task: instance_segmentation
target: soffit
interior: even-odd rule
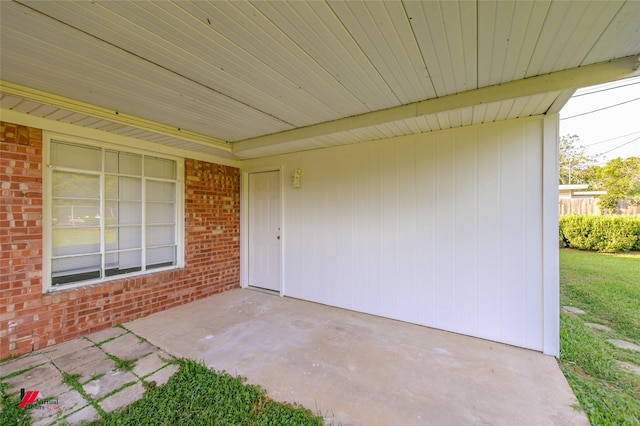
[[[98,130],[158,144],[172,148],[219,157],[230,159],[234,158],[230,148],[225,149],[219,146],[192,140],[186,137],[175,136],[171,134],[163,133],[157,130],[150,130],[134,125],[129,125],[122,122],[98,117],[89,113],[84,113],[51,105],[40,101],[36,101],[20,96],[0,92],[0,108],[18,112],[32,116]]]
[[[376,2],[175,2],[103,1],[81,2],[1,1],[1,72],[4,81],[107,109],[209,138],[211,143],[164,135],[157,143],[193,143],[209,149],[218,142],[239,142],[406,105],[629,56],[640,54],[640,2],[496,1],[443,1],[424,2],[402,1]],[[570,93],[570,81],[563,91],[547,91],[485,105],[477,105],[379,124],[320,134],[270,146],[258,144],[242,151],[242,158],[281,153],[286,145],[295,150],[373,139],[543,113]]]

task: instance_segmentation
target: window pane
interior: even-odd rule
[[[147,249],[146,265],[147,269],[151,269],[160,267],[171,266],[176,264],[176,251],[175,247],[163,247],[161,248]]]
[[[52,231],[53,243],[52,250],[53,256],[62,256],[82,254],[97,253],[100,251],[100,233],[99,228],[56,228]]]
[[[142,224],[142,202],[116,201],[107,201],[105,204],[105,223],[107,226],[129,224]]]
[[[175,183],[171,182],[162,182],[147,180],[146,185],[146,197],[147,201],[171,202],[175,202],[176,193],[176,187]]]
[[[145,173],[144,173],[146,177],[162,178],[167,179],[176,179],[176,162],[173,160],[164,159],[145,156]]]
[[[108,277],[155,268],[176,265],[178,249],[176,241],[177,223],[182,214],[176,210],[178,205],[177,180],[178,161],[58,141],[52,141],[50,147],[52,165],[57,166],[53,171],[49,186],[51,213],[47,232],[51,237],[52,286],[87,281],[101,280]]]
[[[175,204],[159,203],[148,203],[147,207],[146,212],[147,223],[152,224],[160,224],[162,223],[167,224],[174,223],[175,211]]]
[[[105,172],[112,173],[135,175],[140,176],[142,173],[142,156],[137,154],[125,153],[116,151],[106,150],[105,167]]]
[[[101,149],[96,147],[84,146],[56,141],[52,141],[51,146],[51,165],[58,166],[85,170],[102,171]]]
[[[100,207],[99,200],[83,200],[61,199],[53,200],[52,207],[52,223],[54,227],[61,226],[66,226],[89,227],[93,226],[98,227],[100,223]]]
[[[112,251],[137,248],[142,248],[142,230],[140,226],[124,226],[126,227],[112,228],[107,228],[105,231],[105,245],[107,251]]]
[[[52,260],[52,284],[56,285],[69,283],[93,279],[101,278],[100,269],[101,256],[99,254],[95,255],[81,256],[67,258],[55,259]]]
[[[105,275],[110,276],[134,272],[140,271],[142,268],[142,252],[139,250],[135,251],[106,253],[106,268]]]
[[[148,226],[146,229],[146,246],[151,247],[163,245],[170,245],[175,243],[175,231],[173,226]]]
[[[133,178],[107,175],[105,178],[105,197],[108,199],[141,200],[142,198],[142,180],[139,178]]]
[[[52,193],[54,197],[60,198],[64,197],[75,198],[79,198],[100,199],[100,179],[98,175],[89,175],[85,174],[54,171],[53,176],[53,180]]]

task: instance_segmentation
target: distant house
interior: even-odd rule
[[[559,199],[593,199],[600,195],[606,194],[606,191],[583,191],[588,188],[588,184],[572,184],[570,185],[559,185]]]
[[[581,214],[598,215],[602,214],[596,198],[600,195],[606,194],[606,191],[583,191],[588,188],[587,184],[573,184],[569,185],[559,185],[559,214]]]

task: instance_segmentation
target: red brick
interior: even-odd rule
[[[185,268],[129,278],[121,278],[94,286],[42,294],[42,145],[42,130],[0,122],[0,182],[8,182],[2,186],[2,203],[0,207],[0,275],[3,293],[0,329],[0,358],[15,354],[25,353],[59,343],[127,321],[239,286],[239,169],[190,159],[185,159]],[[8,328],[8,320],[16,322],[16,327]]]

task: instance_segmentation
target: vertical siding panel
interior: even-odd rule
[[[348,286],[353,286],[353,309],[364,312],[368,312],[369,301],[371,298],[371,285],[368,281],[368,256],[367,225],[367,195],[368,167],[367,154],[363,150],[354,145],[353,156],[353,167],[352,171],[353,179],[353,194],[354,212],[355,216],[352,230],[353,252],[353,269],[354,273],[352,276],[343,278],[343,285]],[[347,280],[351,280],[350,284]]]
[[[318,301],[316,291],[319,265],[319,260],[315,255],[317,221],[318,217],[317,213],[319,209],[317,205],[318,191],[317,185],[318,179],[313,163],[313,158],[308,158],[302,165],[305,171],[304,186],[297,190],[302,190],[303,196],[303,202],[300,211],[296,213],[304,224],[303,234],[304,240],[300,245],[296,247],[296,260],[301,263],[305,272],[301,282],[297,284],[300,290],[299,297]]]
[[[419,284],[416,279],[416,270],[418,263],[418,254],[421,244],[426,244],[418,240],[417,188],[416,181],[417,177],[416,164],[416,139],[411,139],[399,146],[399,172],[398,185],[399,195],[398,258],[398,276],[396,280],[398,284],[398,310],[404,314],[407,321],[418,322],[418,314],[420,303],[416,294]]]
[[[331,304],[332,299],[337,299],[333,286],[331,270],[335,264],[332,254],[335,250],[335,237],[331,232],[331,228],[335,221],[336,212],[339,208],[338,200],[331,197],[331,189],[335,182],[336,171],[335,167],[327,168],[325,164],[335,164],[335,151],[316,150],[313,162],[314,173],[317,177],[319,187],[321,188],[318,194],[318,209],[315,223],[316,237],[316,255],[319,261],[318,274],[318,280],[316,286],[316,291],[322,303]]]
[[[309,191],[306,187],[308,178],[303,181],[303,188],[292,189],[290,185],[284,185],[287,190],[294,198],[296,205],[287,204],[284,207],[288,217],[295,217],[296,226],[295,231],[287,232],[286,237],[295,240],[290,250],[291,256],[291,262],[297,270],[298,273],[292,281],[285,282],[285,288],[292,288],[293,292],[290,294],[295,297],[306,298],[311,296],[306,277],[310,275],[310,267],[312,260],[310,254],[301,250],[308,250],[309,244],[308,245],[309,237],[307,231],[307,220],[304,216],[306,212],[305,209],[309,199]],[[291,172],[284,179],[285,182],[290,179],[296,166],[296,162],[290,159],[288,170]]]
[[[291,262],[295,264],[300,271],[299,281],[288,283],[286,287],[292,289],[291,296],[301,298],[310,298],[312,295],[308,278],[312,273],[313,260],[311,257],[311,242],[313,235],[308,229],[310,218],[306,217],[308,204],[312,201],[311,193],[310,174],[306,162],[300,165],[291,157],[289,167],[290,172],[287,178],[291,176],[295,167],[304,167],[308,175],[304,180],[302,188],[294,189],[287,185],[285,186],[292,195],[293,193],[297,202],[295,210],[291,204],[284,205],[285,210],[291,210],[287,216],[296,216],[297,230],[300,234],[293,235],[293,232],[288,232],[286,237],[287,241],[290,238],[294,240],[296,244],[291,249],[292,257]]]
[[[308,292],[305,282],[305,278],[309,273],[309,263],[310,259],[305,262],[304,260],[307,256],[301,255],[300,248],[306,246],[305,241],[309,239],[305,234],[305,219],[304,215],[305,205],[307,201],[308,191],[300,189],[293,189],[285,183],[292,177],[295,167],[291,162],[286,169],[290,172],[284,176],[284,183],[285,193],[291,194],[291,200],[284,206],[285,216],[295,224],[294,228],[289,230],[286,228],[291,222],[285,223],[285,242],[288,248],[288,256],[285,260],[296,273],[284,284],[288,295],[302,298],[311,296]],[[285,197],[285,202],[289,201]],[[306,184],[305,180],[302,185]]]
[[[524,329],[521,318],[523,307],[521,303],[525,283],[524,270],[524,228],[523,211],[525,207],[524,200],[524,173],[525,169],[524,158],[525,133],[521,126],[515,126],[510,123],[503,127],[501,135],[502,178],[501,183],[502,196],[500,206],[502,211],[501,226],[501,275],[502,297],[500,308],[502,316],[501,320],[502,340],[518,346],[523,342]]]
[[[542,348],[543,344],[543,312],[541,308],[543,304],[542,247],[542,216],[541,212],[542,200],[542,149],[543,121],[527,122],[526,157],[526,186],[525,191],[526,195],[524,213],[526,234],[525,238],[526,244],[526,265],[525,274],[527,281],[524,303],[526,316],[526,325],[527,347]]]
[[[502,175],[500,166],[502,161],[500,148],[501,142],[493,128],[483,127],[478,130],[478,138],[477,189],[478,193],[477,198],[476,213],[478,222],[476,247],[477,257],[478,309],[477,317],[478,325],[478,332],[481,337],[496,339],[500,338],[500,324],[501,284],[500,280],[501,258],[501,230],[500,225],[502,212],[499,207],[501,203],[501,184]]]
[[[326,267],[327,263],[326,246],[326,227],[327,221],[326,188],[328,175],[322,161],[322,151],[311,151],[311,157],[304,168],[309,171],[305,173],[306,180],[305,187],[309,195],[306,201],[303,218],[308,218],[305,234],[310,234],[311,238],[308,244],[308,248],[303,249],[306,255],[305,261],[309,266],[309,273],[304,280],[312,287],[308,289],[314,300],[325,303],[328,291],[326,287]]]
[[[320,229],[320,248],[322,263],[323,278],[320,284],[323,297],[323,303],[332,304],[345,299],[342,295],[342,290],[334,278],[337,278],[336,269],[340,262],[339,243],[341,237],[337,231],[342,207],[340,195],[343,191],[340,185],[340,167],[339,150],[318,150],[318,156],[316,160],[319,165],[334,164],[331,168],[320,166],[323,186],[322,201],[323,206]]]
[[[317,252],[322,270],[321,275],[321,280],[318,284],[319,301],[326,304],[346,306],[350,303],[350,298],[345,288],[341,283],[343,279],[342,266],[347,254],[347,248],[344,244],[345,238],[345,233],[341,231],[342,219],[345,215],[349,195],[347,178],[345,174],[343,147],[333,150],[319,150],[315,152],[313,163],[314,176],[316,173],[323,189],[318,195],[321,206],[317,229]],[[329,163],[332,167],[326,167]]]
[[[398,304],[399,292],[399,262],[399,212],[400,208],[399,189],[399,176],[401,172],[399,162],[399,145],[396,141],[380,144],[383,161],[381,165],[382,177],[381,187],[382,205],[382,236],[381,240],[382,246],[382,283],[380,293],[381,312],[386,316],[397,316],[405,314]]]
[[[465,129],[456,142],[455,197],[455,268],[456,272],[455,281],[455,329],[467,334],[476,333],[477,327],[476,315],[477,311],[476,268],[476,234],[477,214],[475,210],[477,193],[476,170],[477,153],[476,144],[476,131]]]
[[[367,259],[367,267],[366,272],[368,291],[368,296],[366,312],[376,312],[381,305],[382,269],[383,260],[382,255],[382,230],[383,223],[382,184],[383,178],[382,167],[384,162],[380,142],[372,143],[366,153],[367,160],[366,186],[366,209],[362,214],[365,218],[367,225],[365,240],[367,244],[365,251]]]
[[[302,292],[304,298],[311,298],[311,300],[318,300],[318,295],[316,289],[318,282],[319,259],[316,256],[316,249],[317,221],[319,217],[318,213],[319,209],[318,202],[318,177],[313,166],[313,157],[304,162],[304,168],[306,171],[304,186],[304,200],[301,211],[298,213],[305,224],[303,234],[305,237],[305,241],[298,249],[296,256],[304,264],[305,274],[300,285]]]
[[[340,178],[341,172],[339,150],[329,151],[318,150],[314,162],[314,171],[318,176],[322,190],[320,194],[320,201],[322,206],[318,229],[318,254],[322,270],[322,278],[320,284],[321,293],[319,299],[321,303],[334,304],[345,299],[342,289],[336,282],[337,275],[336,270],[340,264],[340,258],[339,254],[341,237],[339,226],[340,222],[341,200],[342,189],[340,185]],[[331,168],[325,167],[324,164],[332,164]]]
[[[348,283],[349,280],[358,273],[353,267],[354,261],[354,232],[355,222],[358,215],[355,202],[355,177],[352,172],[354,168],[353,153],[354,147],[350,145],[345,147],[339,154],[341,159],[342,167],[341,180],[339,183],[344,189],[344,191],[340,191],[339,187],[334,189],[338,193],[343,193],[343,209],[341,213],[339,229],[334,230],[334,234],[339,233],[341,240],[341,248],[335,255],[340,258],[341,267],[338,272],[335,284],[341,288],[341,293],[345,295],[348,304],[353,306],[356,298],[360,296],[356,291],[356,285],[346,285],[345,279]]]
[[[418,304],[417,323],[432,326],[436,324],[435,314],[437,303],[435,295],[436,283],[436,272],[435,268],[437,245],[435,235],[436,206],[435,199],[435,166],[436,162],[434,136],[428,133],[416,141],[416,196],[417,254],[415,299]]]
[[[435,326],[450,330],[454,329],[455,313],[455,290],[454,286],[456,273],[455,268],[455,225],[454,221],[455,213],[455,135],[451,132],[444,132],[438,139],[435,147],[436,175],[435,195],[436,213],[436,224],[435,235],[436,251],[435,255],[436,281],[435,298],[436,302],[435,313]]]
[[[294,213],[300,210],[302,203],[303,192],[298,190],[291,190],[290,179],[293,174],[293,167],[288,164],[283,164],[282,173],[283,186],[282,191],[282,197],[283,207],[281,212],[282,220],[282,225],[281,236],[283,244],[283,263],[284,267],[282,281],[285,295],[296,295],[298,290],[296,284],[300,283],[302,275],[304,276],[302,265],[296,261],[295,250],[294,248],[299,246],[301,242],[301,237],[300,232],[302,228],[302,223],[300,216]]]

